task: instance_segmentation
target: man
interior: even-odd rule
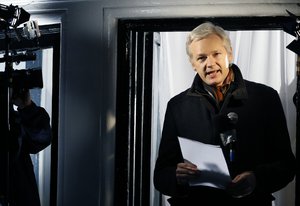
[[[295,176],[295,158],[291,150],[290,141],[283,109],[277,92],[268,86],[244,80],[238,67],[232,63],[233,57],[230,40],[223,29],[210,23],[203,23],[194,29],[187,38],[186,49],[192,66],[197,73],[191,88],[174,97],[169,101],[166,112],[159,152],[154,171],[154,185],[162,193],[171,197],[169,201],[171,205],[195,205],[214,206],[225,205],[246,206],[250,205],[271,206],[274,198],[271,194],[286,186]],[[189,181],[201,176],[201,168],[183,158],[179,144],[178,137],[183,137],[204,143],[221,146],[232,180],[225,190],[206,186],[190,186]],[[220,135],[228,130],[235,130],[237,138],[234,142],[235,159],[231,160],[229,145],[223,144]],[[238,120],[232,120],[229,114],[236,114]],[[197,151],[193,152],[197,155]]]
[[[14,206],[40,206],[40,202],[39,195],[30,154],[35,154],[46,148],[51,142],[51,134],[50,119],[48,114],[45,109],[36,105],[31,99],[30,94],[28,89],[14,89],[11,95],[11,102],[17,106],[17,112],[11,108],[10,115],[10,125],[9,148],[9,166],[8,171],[9,181],[7,182],[9,190],[8,196],[3,204],[6,205],[8,200],[9,205]],[[8,190],[5,188],[0,188],[3,190]]]

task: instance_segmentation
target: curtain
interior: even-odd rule
[[[240,31],[228,32],[231,39],[234,57],[234,61],[240,68],[244,78],[253,81],[265,84],[270,86],[277,90],[280,96],[286,117],[293,151],[295,152],[296,138],[296,109],[293,103],[292,99],[296,89],[296,55],[285,47],[294,39],[294,37],[280,30],[264,31],[260,30],[258,31]],[[153,79],[153,86],[152,131],[152,168],[151,172],[153,172],[158,147],[167,103],[170,98],[191,86],[195,73],[190,64],[185,48],[185,44],[187,32],[163,32],[159,33],[155,33],[154,44]],[[273,204],[275,206],[280,206],[295,205],[295,185],[294,181],[285,188],[273,194],[276,198]],[[152,185],[151,205],[160,205],[159,194]],[[168,205],[163,196],[161,205]]]

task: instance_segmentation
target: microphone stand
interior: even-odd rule
[[[13,69],[13,62],[9,60],[9,47],[10,39],[8,35],[9,25],[5,29],[5,53],[4,57],[5,63],[5,70],[3,74],[2,82],[0,82],[0,112],[1,134],[0,143],[1,147],[0,160],[0,172],[1,176],[0,183],[0,203],[4,206],[9,206],[10,180],[10,146],[11,148],[10,141],[11,143],[10,136],[10,112],[13,107],[12,103],[10,101],[10,90],[11,76]]]

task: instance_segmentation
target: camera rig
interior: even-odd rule
[[[300,55],[300,17],[299,17],[287,10],[285,11],[289,14],[291,21],[283,25],[283,30],[287,33],[295,37],[297,38],[291,42],[286,48],[287,48],[298,55]]]
[[[20,70],[14,70],[12,66],[14,62],[18,63],[22,61],[31,61],[36,59],[36,55],[30,51],[19,53],[10,49],[10,44],[14,37],[19,41],[25,39],[34,40],[38,43],[37,39],[40,35],[38,25],[36,21],[29,21],[30,14],[23,9],[13,5],[7,6],[0,3],[0,29],[5,35],[5,53],[3,58],[0,58],[0,63],[5,61],[5,71],[0,73],[1,86],[7,78],[7,85],[9,88],[20,89],[24,88],[29,89],[36,88],[42,88],[43,86],[41,71],[36,69]],[[24,26],[22,30],[18,29],[18,26],[24,22]],[[14,34],[10,31],[14,31],[15,36],[12,35]]]
[[[43,87],[42,73],[41,69],[29,69],[15,70],[13,67],[13,63],[19,63],[22,61],[32,61],[36,59],[36,55],[29,49],[24,52],[15,51],[10,48],[11,42],[16,39],[19,42],[26,39],[34,42],[38,44],[38,38],[40,34],[37,22],[35,21],[29,21],[30,17],[30,14],[20,7],[12,5],[7,6],[7,5],[0,4],[0,34],[4,33],[5,49],[4,54],[2,58],[0,58],[0,63],[5,63],[5,70],[0,72],[0,126],[1,130],[0,143],[0,206],[6,206],[10,205],[10,199],[9,195],[10,187],[10,176],[9,178],[10,170],[10,137],[12,132],[10,127],[11,113],[13,110],[13,105],[10,100],[11,91],[26,89],[41,88]],[[24,24],[22,29],[19,28],[20,24]]]

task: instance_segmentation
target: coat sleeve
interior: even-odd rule
[[[183,162],[183,158],[181,152],[179,143],[176,132],[176,126],[173,115],[171,109],[170,102],[168,104],[165,116],[162,134],[158,155],[154,171],[154,185],[157,190],[166,195],[171,196],[180,196],[184,194],[185,187],[177,184],[176,173],[177,164],[180,162]]]
[[[52,135],[50,124],[50,118],[48,114],[44,108],[38,106],[34,103],[32,101],[32,104],[24,109],[18,110],[19,113],[21,118],[21,124],[22,146],[22,150],[24,150],[29,153],[34,154],[39,152],[47,147],[51,143]]]
[[[274,89],[266,97],[268,100],[265,106],[265,110],[264,117],[266,124],[265,133],[264,131],[266,148],[268,156],[268,162],[258,165],[255,170],[255,174],[257,179],[257,188],[265,192],[272,193],[277,191],[281,189],[286,186],[289,182],[293,180],[295,174],[296,166],[295,156],[294,155],[291,148],[291,144],[284,113],[278,93]]]

